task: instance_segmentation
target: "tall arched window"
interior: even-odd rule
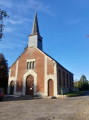
[[[29,69],[29,62],[27,62],[27,69]]]
[[[31,63],[30,61],[29,69],[31,69]]]
[[[33,66],[33,62],[29,62],[31,63],[31,70]]]
[[[27,62],[27,69],[35,69],[35,59],[28,59]]]
[[[35,67],[35,61],[33,61],[33,68],[32,69],[36,68]]]

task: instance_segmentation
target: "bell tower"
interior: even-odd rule
[[[37,17],[37,13],[35,13],[35,18],[34,19],[32,31],[31,35],[29,35],[28,47],[36,47],[40,49],[41,51],[42,49],[42,37],[40,35],[38,23]]]

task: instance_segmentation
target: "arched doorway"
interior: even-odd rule
[[[54,96],[54,86],[53,88],[54,84],[52,79],[51,78],[48,82],[48,96]]]
[[[26,95],[33,95],[34,89],[34,77],[31,75],[29,75],[26,80]]]
[[[14,85],[15,85],[14,81],[11,81],[10,84],[10,94],[13,95],[14,91]]]

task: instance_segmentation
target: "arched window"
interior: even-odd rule
[[[30,62],[30,66],[29,69],[32,69],[33,65],[33,62]]]
[[[27,62],[27,69],[29,69],[29,62]]]
[[[36,68],[35,67],[35,61],[33,61],[33,68],[32,69]]]
[[[30,64],[29,69],[31,69],[31,61]]]
[[[27,61],[27,69],[35,69],[35,59],[32,60],[32,59],[28,60]]]

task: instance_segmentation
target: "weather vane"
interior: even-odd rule
[[[35,11],[39,10],[38,9],[38,4],[39,3],[35,2],[34,7],[35,7]]]

